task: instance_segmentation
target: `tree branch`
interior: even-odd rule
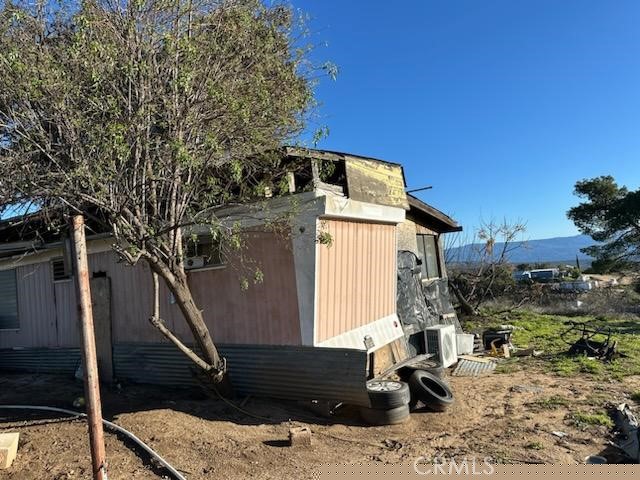
[[[164,322],[160,317],[159,294],[159,282],[158,273],[152,272],[154,292],[153,314],[149,319],[150,323],[155,327],[170,341],[185,355],[199,367],[208,372],[212,370],[212,366],[207,363],[198,356],[193,350],[188,347],[172,332],[165,326]]]

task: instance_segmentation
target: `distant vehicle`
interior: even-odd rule
[[[531,279],[531,275],[529,271],[514,271],[512,275],[514,280],[519,282],[530,281]]]
[[[548,282],[556,280],[560,277],[560,270],[557,268],[548,268],[544,269],[535,269],[529,271],[531,280],[541,282]]]
[[[517,271],[512,273],[514,280],[521,282],[526,282],[530,281],[539,282],[551,282],[556,280],[560,278],[560,270],[557,268],[548,268],[544,269],[534,269],[526,271]]]

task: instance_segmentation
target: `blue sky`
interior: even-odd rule
[[[470,232],[481,218],[524,219],[528,226],[528,238],[574,235],[577,231],[564,212],[578,201],[571,193],[576,180],[609,173],[632,189],[640,186],[640,1],[615,1],[561,0],[406,0],[399,2],[375,0],[292,0],[294,5],[310,15],[316,43],[328,42],[313,55],[336,63],[341,71],[336,82],[323,81],[316,94],[321,103],[319,124],[330,127],[330,135],[318,147],[356,153],[403,163],[409,187],[434,186],[419,197],[458,219]]]

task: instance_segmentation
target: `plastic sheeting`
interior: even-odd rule
[[[434,308],[427,303],[422,287],[420,277],[420,267],[417,261],[417,257],[414,253],[407,251],[400,251],[398,254],[398,274],[397,297],[397,314],[403,325],[406,334],[412,334],[424,330],[427,326],[437,324],[438,316]]]
[[[449,325],[454,325],[457,333],[463,333],[456,313],[450,298],[450,296],[447,278],[441,278],[424,285],[423,283],[423,292],[426,298],[427,304],[431,306],[440,316],[438,323]]]
[[[402,323],[407,336],[424,330],[428,327],[440,324],[451,324],[455,326],[458,333],[462,332],[457,316],[451,302],[446,278],[438,279],[424,285],[420,277],[420,269],[417,256],[412,252],[403,250],[398,252],[397,314]]]

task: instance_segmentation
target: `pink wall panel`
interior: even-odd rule
[[[395,313],[396,257],[396,235],[395,225],[339,220],[323,220],[320,227],[332,236],[332,245],[319,245],[317,295],[316,342],[320,342]]]

